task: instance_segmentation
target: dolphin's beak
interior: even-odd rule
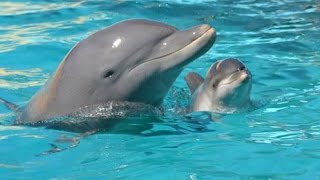
[[[198,39],[207,39],[213,41],[214,41],[216,36],[216,32],[215,29],[210,26],[206,24],[202,24],[204,25],[201,25],[191,28],[187,30],[182,31],[178,31],[178,33],[179,35],[176,36],[189,36],[190,38],[190,40],[186,39],[187,41],[191,41],[187,44],[189,44]]]
[[[225,81],[221,82],[220,85],[226,85],[231,84],[237,82],[238,84],[242,84],[248,82],[251,78],[251,74],[249,70],[245,69],[240,70],[239,68],[239,70],[233,73],[226,77],[225,76]]]
[[[191,46],[197,47],[199,48],[198,52],[197,52],[192,56],[192,60],[201,56],[209,50],[213,45],[215,41],[216,37],[216,33],[215,29],[210,26],[206,24],[205,25],[201,25],[191,29],[186,31],[190,31],[191,30],[192,32],[192,34],[200,35],[196,38],[185,47],[183,48],[193,47]],[[195,31],[192,31],[193,29]]]
[[[202,25],[196,26],[189,29],[180,31],[176,31],[171,37],[176,40],[176,43],[183,44],[187,45],[198,39],[208,38],[208,40],[215,40],[211,38],[215,38],[215,30],[210,26],[206,24],[204,24]],[[170,41],[169,39],[168,41]]]
[[[211,48],[215,41],[216,37],[216,33],[215,29],[210,26],[206,24],[205,25],[201,25],[191,29],[187,30],[187,33],[192,32],[193,36],[194,34],[196,38],[190,42],[187,46],[196,46],[200,47],[200,50],[192,57],[195,58],[196,58],[202,55],[208,51]]]
[[[153,53],[151,57],[148,62],[159,59],[163,62],[162,69],[166,70],[167,69],[180,67],[181,68],[192,61],[199,57],[205,53],[211,48],[214,43],[216,37],[216,33],[215,29],[205,23],[204,25],[200,25],[186,30],[181,31],[177,31],[159,43],[159,47],[157,49],[157,53]]]
[[[244,82],[248,81],[250,79],[251,75],[251,73],[246,69],[242,70],[240,72],[239,80],[240,79]]]
[[[249,72],[247,69],[242,69],[244,70],[239,71],[238,79],[239,79],[241,83],[245,83],[250,80],[251,76],[250,70]]]
[[[172,69],[176,70],[181,71],[183,67],[197,58],[202,55],[210,49],[214,43],[216,35],[215,29],[208,25],[204,24],[185,30],[180,31],[178,30],[174,32],[167,37],[160,41],[154,49],[148,59],[143,61],[142,63],[134,67],[131,71],[141,68],[145,65],[151,63],[158,64],[158,71],[166,71]]]
[[[201,25],[185,30],[181,31],[177,31],[163,41],[164,43],[168,44],[170,49],[166,52],[166,56],[175,53],[177,53],[182,50],[192,46],[197,50],[201,49],[205,49],[205,53],[212,46],[215,40],[216,34],[216,33],[215,29],[210,26],[206,24],[202,25]],[[203,48],[206,47],[208,48]]]

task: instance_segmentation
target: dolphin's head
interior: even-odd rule
[[[247,104],[250,100],[250,93],[252,85],[251,74],[249,70],[245,66],[243,63],[236,59],[231,58],[229,59],[221,60],[212,65],[207,73],[205,81],[205,86],[207,93],[211,98],[212,100],[222,106],[227,107],[236,107],[238,108]]]
[[[65,68],[75,69],[72,73],[64,72],[64,77],[70,77],[80,82],[74,84],[71,88],[78,89],[83,96],[87,96],[86,101],[91,104],[113,100],[123,100],[137,102],[141,102],[154,105],[159,105],[184,66],[203,54],[213,45],[216,35],[214,29],[208,25],[202,25],[181,31],[174,27],[163,23],[146,20],[128,20],[116,24],[97,32],[81,42],[72,49],[65,59]]]

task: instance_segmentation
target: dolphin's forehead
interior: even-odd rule
[[[173,26],[166,24],[160,22],[147,20],[143,19],[135,19],[131,20],[128,20],[120,22],[114,25],[114,27],[120,27],[122,28],[127,26],[128,27],[146,28],[161,29],[165,29],[173,31],[174,31],[178,30]]]
[[[223,71],[225,71],[229,69],[230,70],[236,70],[245,68],[245,65],[243,63],[236,59],[230,59],[232,58],[228,59],[227,59],[221,62],[219,66],[218,70]]]
[[[226,60],[219,61],[212,66],[210,70],[210,73],[214,74],[218,74],[218,73],[222,75],[222,76],[226,76],[231,74],[237,71],[242,70],[246,68],[244,64],[240,61],[236,59],[230,58],[228,59],[224,59]]]
[[[103,39],[104,43],[108,44],[107,43],[109,40],[111,44],[112,43],[117,40],[120,39],[125,43],[130,46],[137,44],[138,45],[142,45],[145,43],[155,43],[160,41],[158,40],[165,38],[174,33],[174,32],[178,30],[174,27],[163,23],[145,20],[127,20],[129,21],[124,21],[116,24],[107,28],[101,32],[99,36]]]
[[[124,62],[129,57],[139,59],[143,58],[147,56],[152,52],[152,48],[160,42],[161,40],[166,38],[178,30],[174,27],[163,23],[146,20],[127,20],[113,25],[99,31],[91,35],[76,45],[73,49],[68,55],[68,59],[77,59],[77,61],[82,61],[82,66],[84,62],[87,67],[96,67],[96,65],[101,65],[106,64],[103,62],[108,62],[108,66],[112,67],[119,62]],[[135,62],[133,59],[131,62]]]
[[[84,48],[91,47],[91,53],[97,54],[94,56],[98,58],[98,55],[103,55],[104,58],[107,53],[109,58],[113,58],[119,60],[129,57],[138,52],[146,53],[152,50],[150,49],[157,44],[163,39],[169,36],[178,30],[175,27],[158,22],[151,21],[145,20],[128,20],[115,24],[95,33],[82,42]]]

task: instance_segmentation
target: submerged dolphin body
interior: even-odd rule
[[[204,80],[199,74],[193,72],[189,73],[185,78],[189,87],[190,91],[192,95],[191,101],[189,109],[190,112],[200,111],[219,112],[225,113],[230,112],[234,112],[240,109],[249,107],[250,103],[250,93],[252,85],[251,75],[250,71],[246,68],[244,64],[238,60],[230,58],[217,62],[210,67]]]
[[[164,97],[184,66],[203,54],[213,45],[215,38],[215,30],[208,25],[202,25],[181,31],[172,26],[163,23],[147,20],[127,20],[113,25],[97,32],[91,35],[74,46],[62,61],[52,77],[47,82],[31,99],[14,123],[17,124],[31,124],[43,120],[68,115],[82,107],[97,104],[103,104],[110,101],[123,101],[143,103],[157,106],[161,103]],[[12,109],[17,109],[12,103]],[[4,101],[5,105],[11,103]]]

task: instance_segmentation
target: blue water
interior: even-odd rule
[[[133,133],[126,131],[118,131],[96,134],[83,138],[77,147],[62,152],[41,156],[37,155],[50,149],[50,144],[62,135],[77,136],[73,133],[42,128],[9,126],[15,115],[1,105],[0,112],[0,179],[174,179],[320,179],[320,173],[320,52],[320,0],[279,0],[275,1],[255,0],[217,0],[197,1],[185,0],[167,1],[83,0],[75,1],[5,0],[0,2],[0,96],[23,106],[54,71],[64,56],[73,45],[93,32],[119,21],[130,18],[146,18],[160,21],[184,28],[203,23],[207,23],[215,27],[218,35],[214,46],[210,51],[186,67],[174,84],[164,103],[165,113],[160,122],[143,122],[153,127],[147,131],[154,135],[142,135],[146,132]],[[196,114],[193,120],[182,115],[188,99],[187,89],[183,77],[187,72],[194,71],[204,74],[214,61],[229,57],[235,57],[241,59],[253,73],[252,99],[260,105],[255,111],[219,116],[217,123],[211,121],[206,114]]]

